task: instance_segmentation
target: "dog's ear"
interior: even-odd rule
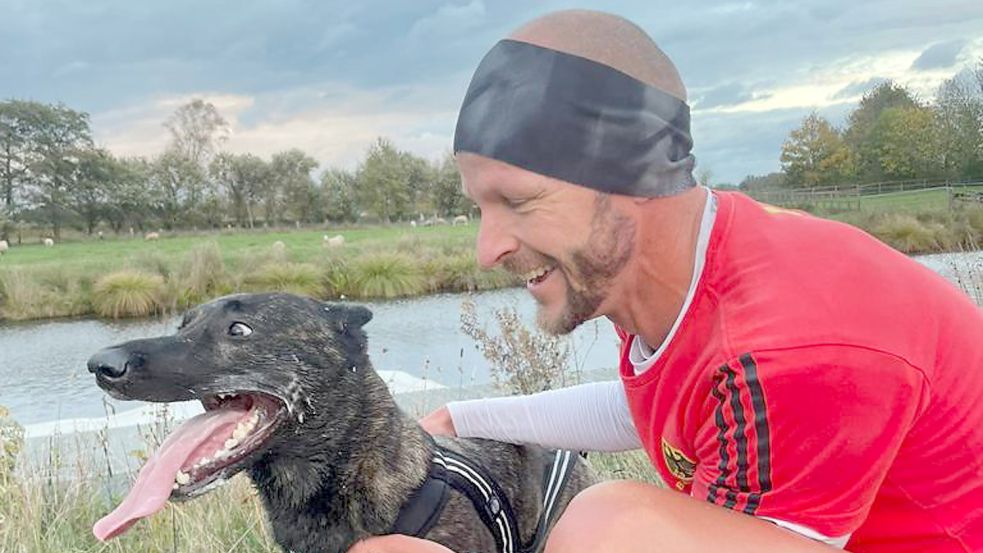
[[[373,316],[372,312],[367,308],[361,305],[357,305],[336,303],[324,303],[323,308],[325,317],[334,322],[337,326],[339,331],[346,332],[350,327],[360,328],[370,321]]]
[[[344,318],[346,323],[360,328],[370,321],[373,316],[373,312],[366,307],[361,305],[345,305]]]

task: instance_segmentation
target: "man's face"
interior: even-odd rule
[[[538,321],[543,330],[555,334],[568,333],[585,321],[602,314],[602,310],[609,306],[609,293],[617,277],[627,264],[634,248],[635,223],[614,205],[614,197],[472,154],[460,153],[457,158],[466,194],[476,202],[482,213],[477,244],[478,262],[487,268],[499,265],[524,279],[528,289],[539,304]]]

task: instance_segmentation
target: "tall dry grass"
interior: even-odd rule
[[[97,315],[114,319],[128,317],[145,317],[163,312],[165,308],[164,294],[165,290],[165,281],[162,276],[134,270],[123,270],[106,275],[97,280],[93,287],[92,298],[93,309]]]
[[[405,237],[393,242],[379,241],[336,249],[321,248],[312,255],[298,256],[282,241],[269,248],[231,254],[223,251],[215,240],[202,240],[181,257],[169,256],[159,249],[143,251],[120,261],[121,268],[108,272],[105,267],[82,264],[59,266],[0,267],[0,319],[21,320],[94,314],[106,317],[137,316],[141,313],[168,312],[180,310],[232,292],[287,291],[323,299],[351,298],[370,299],[403,297],[440,292],[459,292],[492,289],[515,285],[517,279],[502,270],[484,271],[476,263],[470,236]],[[150,305],[127,307],[129,298],[156,286],[146,286],[150,278],[164,284]],[[145,277],[127,279],[116,273],[145,275]]]

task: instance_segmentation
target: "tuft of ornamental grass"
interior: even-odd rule
[[[247,275],[242,284],[244,290],[254,292],[271,292],[276,291],[287,292],[315,297],[324,297],[325,291],[325,284],[323,276],[315,265],[307,263],[269,263],[259,267]]]
[[[77,316],[91,312],[90,298],[92,284],[89,275],[57,272],[36,268],[23,269],[15,268],[0,272],[0,318],[11,320],[20,320]]]
[[[460,250],[455,252],[446,252],[440,255],[426,259],[421,266],[421,270],[431,293],[442,292],[469,292],[507,287],[517,285],[517,278],[503,270],[499,268],[488,270],[482,269],[478,264],[473,252],[465,250]]]
[[[125,269],[104,276],[97,280],[93,287],[92,302],[95,313],[100,316],[116,319],[126,317],[145,317],[165,311],[165,304],[164,300],[165,284],[164,278],[159,275],[129,269]]]
[[[350,295],[362,298],[392,298],[419,295],[426,291],[427,284],[416,262],[406,255],[395,253],[366,254],[351,263],[348,274],[350,289]]]
[[[892,247],[904,253],[912,253],[933,251],[939,248],[938,227],[921,222],[913,215],[902,213],[893,213],[885,216],[872,227],[873,234]]]
[[[192,249],[180,270],[169,280],[169,284],[174,288],[173,293],[177,302],[177,307],[185,308],[199,304],[209,299],[231,293],[234,289],[225,267],[220,248],[216,241],[208,241],[195,245]]]

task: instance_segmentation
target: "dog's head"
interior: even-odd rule
[[[185,499],[206,492],[253,463],[278,443],[289,441],[296,426],[315,416],[320,424],[333,424],[331,409],[355,396],[350,391],[360,383],[359,369],[367,367],[366,340],[362,326],[372,318],[366,307],[327,303],[288,294],[240,294],[221,298],[187,311],[175,335],[127,342],[98,352],[88,362],[88,370],[96,375],[97,384],[115,398],[162,402],[200,399],[206,412],[190,420],[173,432],[143,469],[129,496],[118,509],[95,527],[97,537],[103,540],[121,533],[135,521],[161,508],[168,499]],[[312,402],[312,394],[317,394],[319,406]]]

